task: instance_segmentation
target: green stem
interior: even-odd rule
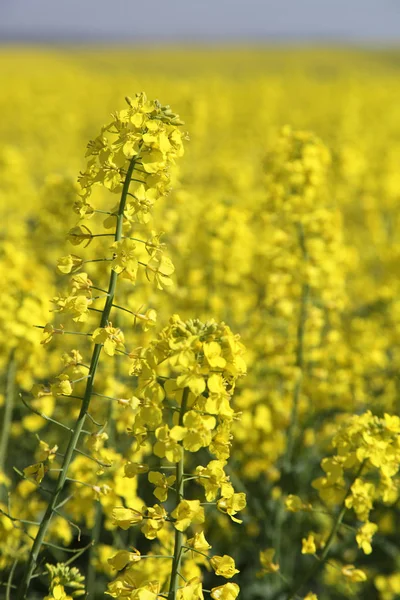
[[[184,534],[176,529],[175,531],[174,556],[171,573],[170,588],[169,587],[168,598],[171,600],[176,600],[177,596],[177,592],[179,585],[179,572],[181,563]],[[184,497],[184,452],[182,452],[182,457],[176,466],[176,505],[177,507]],[[179,425],[183,426],[183,418],[186,411],[187,402],[189,394],[189,389],[185,387],[183,394],[181,407],[179,417]]]
[[[290,423],[288,433],[287,448],[285,458],[284,467],[287,472],[291,472],[295,441],[295,437],[298,420],[298,411],[299,401],[301,393],[303,380],[304,360],[304,339],[307,317],[310,292],[310,287],[307,283],[303,283],[302,288],[301,298],[299,319],[297,331],[297,339],[296,360],[295,365],[298,370],[298,374],[294,389]],[[299,241],[304,261],[308,263],[308,255],[305,243],[303,227],[299,223]]]
[[[19,588],[16,600],[24,600],[27,596],[30,581],[37,563],[38,557],[56,505],[67,478],[68,469],[73,457],[74,451],[80,437],[90,404],[95,377],[102,348],[102,344],[95,344],[92,355],[86,387],[80,411],[65,454],[61,472],[51,499],[44,514],[28,559],[24,575]],[[124,183],[117,215],[116,229],[114,238],[116,242],[121,241],[122,235],[124,212],[130,183],[135,166],[135,160],[131,159]],[[118,276],[115,271],[111,270],[107,297],[102,314],[99,327],[104,328],[108,323],[113,303]]]
[[[14,572],[18,563],[18,559],[16,559],[13,564],[11,568],[7,584],[6,592],[6,596],[5,600],[11,600],[11,588],[15,588],[12,584],[13,576],[14,576]]]
[[[9,359],[6,380],[5,401],[2,427],[0,439],[0,472],[4,471],[9,438],[15,397],[15,381],[17,366],[14,349],[12,350]]]
[[[95,510],[95,521],[94,526],[92,530],[92,543],[89,554],[89,558],[87,578],[86,577],[87,584],[86,589],[87,593],[86,600],[92,599],[94,600],[95,596],[96,572],[94,562],[98,543],[99,543],[102,525],[102,506],[100,501],[98,501]]]

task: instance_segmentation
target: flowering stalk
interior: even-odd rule
[[[153,454],[173,465],[160,465],[160,471],[149,471],[148,465],[128,462],[125,467],[126,478],[148,472],[148,481],[155,486],[154,495],[161,503],[138,510],[116,506],[113,511],[114,523],[125,530],[138,523],[145,537],[151,540],[158,538],[163,540],[161,557],[167,559],[172,552],[172,564],[169,572],[158,570],[157,577],[147,582],[143,580],[140,551],[119,550],[108,562],[121,573],[109,584],[107,594],[115,598],[125,597],[131,591],[150,598],[164,596],[171,600],[203,600],[202,580],[198,575],[188,580],[181,575],[188,563],[203,564],[206,558],[217,575],[230,579],[238,572],[231,556],[207,556],[211,546],[205,538],[205,505],[213,505],[236,522],[242,522],[234,516],[246,506],[245,494],[235,492],[225,469],[230,453],[232,424],[236,416],[230,402],[237,378],[245,374],[246,368],[242,356],[244,349],[240,341],[223,322],[219,324],[212,320],[204,323],[197,319],[184,321],[174,314],[169,324],[135,361],[135,371],[138,376],[137,393],[140,403],[132,430],[138,441],[153,443]],[[239,592],[239,585],[229,582],[211,590],[211,599],[228,598],[234,600]],[[193,484],[203,487],[206,502],[185,499],[186,487]],[[205,466],[196,461],[196,454],[206,447],[215,458]],[[168,493],[173,488],[175,493],[174,509],[168,513]],[[187,531],[195,525],[194,536],[186,539]],[[163,469],[175,471],[175,475],[164,475]],[[160,555],[157,547],[149,556]]]
[[[173,551],[174,556],[171,573],[170,589],[167,597],[176,600],[177,591],[179,586],[179,572],[181,563],[183,547],[183,533],[177,529],[175,530],[174,553]],[[177,508],[184,497],[184,452],[182,452],[182,456],[176,466],[176,480],[175,484],[176,488],[176,504],[175,508]],[[178,424],[182,427],[190,389],[186,387],[183,392],[181,409],[179,415],[179,420]]]
[[[326,562],[344,517],[352,509],[358,522],[356,527],[345,526],[351,533],[351,538],[344,541],[349,542],[354,535],[358,547],[367,555],[371,554],[373,538],[378,529],[378,525],[370,521],[370,515],[375,503],[382,502],[392,504],[397,502],[397,495],[390,494],[398,474],[400,457],[398,452],[400,431],[400,418],[386,413],[382,419],[368,411],[361,415],[349,416],[339,428],[332,441],[332,447],[336,449],[336,454],[325,458],[320,462],[325,475],[314,480],[312,485],[318,492],[324,506],[322,511],[317,508],[316,512],[326,512],[326,507],[337,508],[336,516],[332,512],[333,523],[328,532],[317,535],[312,531],[302,541],[302,554],[313,554],[318,560],[298,583],[293,586],[287,584],[284,590],[290,593],[289,600],[296,598],[302,587],[311,582],[321,568]],[[364,583],[368,578],[365,572],[351,564],[345,564],[337,568],[346,583]],[[315,510],[312,504],[305,502],[298,496],[289,495],[286,501],[286,509],[292,512],[304,511],[310,513]],[[269,556],[264,555],[266,572],[271,572]],[[350,479],[350,484],[346,484],[346,472]],[[317,555],[317,546],[321,547],[321,554]]]
[[[30,581],[37,563],[39,553],[60,495],[64,487],[71,461],[85,422],[89,408],[97,369],[103,344],[98,343],[94,345],[86,387],[79,415],[69,441],[58,480],[50,501],[44,514],[29,556],[25,572],[18,591],[18,600],[25,598],[28,590]],[[130,184],[136,161],[131,159],[124,183],[117,215],[117,220],[114,238],[115,242],[120,242],[122,235],[122,230],[125,207]],[[118,276],[115,270],[111,270],[107,296],[99,326],[104,329],[108,323],[115,294]]]
[[[91,335],[94,345],[89,367],[84,365],[78,351],[74,350],[68,355],[64,355],[66,368],[74,373],[73,381],[64,369],[49,391],[39,387],[37,394],[81,398],[79,415],[73,427],[55,488],[43,516],[29,556],[27,565],[18,593],[18,600],[24,599],[52,518],[57,509],[60,495],[67,481],[88,486],[98,496],[111,490],[108,486],[94,486],[67,476],[75,450],[79,452],[77,445],[87,416],[95,425],[99,425],[88,412],[91,400],[101,352],[113,357],[117,350],[124,351],[124,336],[121,330],[111,326],[110,317],[112,309],[118,307],[114,303],[117,281],[121,277],[135,283],[139,264],[144,266],[148,279],[156,282],[159,289],[171,283],[169,276],[174,270],[172,263],[162,254],[163,247],[154,234],[146,243],[146,250],[150,256],[148,262],[138,261],[135,243],[123,235],[123,226],[131,227],[132,220],[146,223],[155,200],[167,193],[168,169],[174,158],[183,154],[182,135],[176,127],[182,123],[169,107],[148,101],[144,94],[138,94],[135,100],[127,99],[129,108],[115,114],[111,124],[103,128],[99,137],[89,143],[87,155],[91,156],[87,169],[80,177],[82,193],[74,208],[81,218],[90,218],[96,212],[87,201],[95,184],[101,184],[115,193],[121,190],[119,203],[104,222],[106,229],[114,228],[113,257],[86,261],[73,254],[58,260],[58,268],[61,273],[72,274],[69,295],[53,298],[54,312],[70,314],[75,322],[87,322],[91,310],[101,314],[99,325]],[[86,273],[76,274],[85,262],[112,261],[105,301],[102,309],[93,308],[92,284]],[[105,237],[91,232],[85,224],[79,224],[69,232],[69,239],[73,245],[89,244],[93,237]],[[23,473],[40,483],[49,468],[43,461],[25,469]],[[134,316],[146,328],[155,323],[155,311],[149,310]],[[64,332],[63,325],[58,330],[48,323],[44,328],[44,343],[48,343],[55,334]],[[108,436],[101,429],[99,433],[91,441],[94,452]],[[73,385],[85,380],[86,384],[83,397],[73,395]],[[50,453],[54,459],[55,452],[45,450],[45,458],[48,463]],[[140,180],[134,176],[135,169],[140,171]],[[103,464],[94,456],[96,464]]]

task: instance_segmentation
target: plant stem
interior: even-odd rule
[[[95,596],[96,572],[94,564],[94,560],[96,555],[96,547],[99,542],[102,524],[102,506],[100,501],[98,501],[95,510],[95,519],[94,526],[92,530],[92,544],[90,548],[89,555],[88,570],[86,579],[87,583],[86,588],[87,594],[86,598],[88,599],[94,600]]]
[[[174,556],[171,573],[170,588],[169,587],[168,598],[171,600],[176,600],[178,587],[179,587],[179,573],[181,562],[183,543],[183,533],[176,529],[175,531]],[[177,507],[184,497],[184,453],[182,450],[182,457],[176,466],[176,505]],[[185,387],[183,394],[181,407],[179,417],[179,425],[183,426],[183,418],[186,411],[187,402],[189,394],[189,389]]]
[[[95,344],[92,355],[86,387],[79,415],[66,450],[61,472],[51,499],[44,514],[28,559],[24,575],[19,588],[16,600],[24,600],[27,596],[30,581],[37,563],[39,553],[52,517],[54,510],[67,478],[68,470],[86,418],[91,399],[94,382],[102,346],[101,344]],[[116,242],[121,241],[122,235],[124,212],[130,183],[135,166],[135,160],[131,159],[124,183],[118,210],[115,234],[114,238]],[[114,298],[118,276],[115,271],[111,270],[107,297],[102,314],[99,327],[104,328],[108,322]]]
[[[287,472],[291,472],[296,430],[298,419],[298,406],[302,388],[304,365],[304,337],[307,318],[309,298],[310,294],[310,287],[307,283],[303,283],[302,287],[299,320],[297,330],[297,337],[296,360],[295,365],[298,370],[298,374],[294,389],[291,416],[288,434],[287,446],[284,467]],[[308,255],[306,247],[303,227],[299,223],[299,241],[304,261],[308,263]]]
[[[5,600],[11,600],[11,593],[10,595],[11,588],[15,588],[12,584],[13,576],[14,576],[14,572],[18,563],[18,559],[16,559],[13,564],[11,568],[7,584],[6,595],[6,596]]]
[[[0,472],[4,471],[9,438],[15,397],[15,379],[17,367],[14,350],[12,350],[9,358],[6,379],[5,399],[3,419],[0,441]]]

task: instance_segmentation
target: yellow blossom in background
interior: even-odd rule
[[[275,548],[268,548],[268,549],[261,551],[259,556],[262,569],[261,574],[266,573],[276,573],[280,568],[278,563],[274,563],[273,560],[275,553]]]
[[[363,550],[365,554],[370,554],[372,551],[371,541],[374,534],[378,529],[377,525],[373,523],[367,522],[359,529],[356,535],[357,544]]]
[[[315,554],[316,552],[316,546],[313,534],[309,534],[307,538],[303,538],[302,543],[302,554]]]
[[[374,581],[374,585],[379,592],[381,600],[394,600],[400,593],[400,573],[394,573],[386,576],[384,575],[378,575]]]
[[[357,569],[354,565],[347,565],[342,568],[342,574],[350,581],[354,583],[359,582],[365,581],[367,578],[366,574],[361,569]]]

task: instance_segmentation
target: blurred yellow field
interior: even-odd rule
[[[400,244],[400,51],[315,48],[78,48],[9,48],[0,49],[0,230],[1,400],[0,463],[0,598],[66,600],[77,597],[152,600],[235,600],[336,600],[348,598],[391,600],[400,597],[399,498],[400,436],[399,400],[400,334],[399,266]]]

